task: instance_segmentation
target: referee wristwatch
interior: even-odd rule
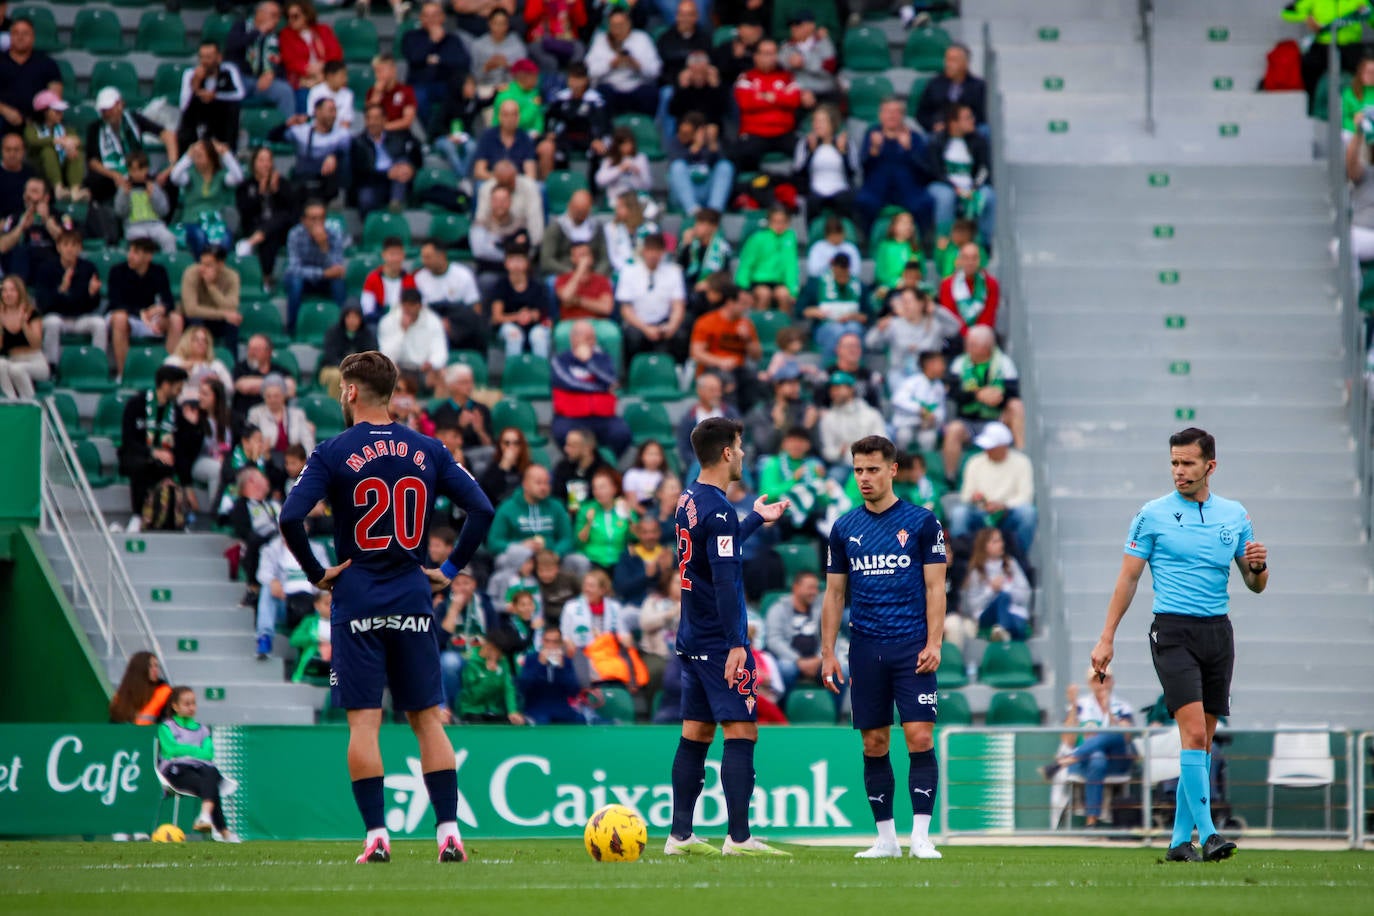
[[[1257,569],[1253,564],[1249,564],[1249,569],[1253,574],[1257,575],[1267,571],[1267,562],[1265,562],[1260,564]]]

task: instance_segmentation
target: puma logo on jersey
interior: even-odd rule
[[[722,520],[726,520],[730,517],[728,513],[717,513],[715,517]]]
[[[865,536],[849,536],[848,540],[853,542],[861,547],[862,545],[862,538]]]

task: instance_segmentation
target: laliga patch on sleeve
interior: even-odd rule
[[[733,536],[717,536],[717,552],[720,557],[731,557],[734,555],[733,542]]]

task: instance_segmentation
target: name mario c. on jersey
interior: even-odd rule
[[[877,576],[894,575],[897,570],[911,567],[913,560],[909,553],[888,553],[871,552],[858,555],[852,553],[848,556],[850,573],[866,576]],[[946,555],[943,530],[940,530],[931,552],[942,556]],[[910,537],[910,533],[903,529],[895,535],[899,548],[904,549]],[[859,537],[851,536],[850,541],[862,548],[862,542]],[[827,548],[827,564],[831,563],[831,551]]]

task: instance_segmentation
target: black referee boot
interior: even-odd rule
[[[1186,842],[1170,848],[1166,854],[1165,861],[1172,862],[1203,862],[1203,858],[1191,842]]]
[[[1235,843],[1228,841],[1218,833],[1214,833],[1203,843],[1203,859],[1208,862],[1222,861],[1231,857],[1237,848]]]

